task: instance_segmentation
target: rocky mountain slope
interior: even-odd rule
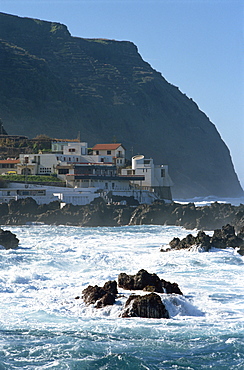
[[[174,196],[190,197],[207,195],[230,196],[238,196],[243,193],[233,167],[229,151],[216,129],[205,114],[198,109],[197,104],[180,92],[178,88],[167,82],[163,77],[141,58],[135,45],[131,42],[97,39],[87,39],[72,37],[66,27],[61,24],[19,17],[0,13],[0,116],[3,120],[6,131],[10,134],[18,134],[32,136],[43,134],[58,138],[76,138],[79,131],[82,139],[92,145],[99,142],[110,142],[114,139],[123,143],[127,150],[127,155],[142,153],[155,159],[156,163],[169,164],[171,177],[174,183],[173,192]]]

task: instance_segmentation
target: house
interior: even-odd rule
[[[23,174],[32,175],[48,175],[52,174],[56,172],[56,167],[58,163],[58,159],[56,154],[50,153],[47,153],[43,154],[20,154],[19,158],[19,162],[17,165],[17,174],[20,174],[25,175]]]
[[[123,167],[125,164],[125,149],[121,143],[114,143],[110,144],[97,144],[92,148],[93,154],[93,155],[106,156],[111,156],[113,160],[113,163],[118,167]]]
[[[15,159],[7,159],[5,160],[0,160],[0,175],[5,174],[17,173],[17,165],[18,165],[20,161]]]
[[[78,155],[87,155],[87,151],[88,151],[86,142],[69,141],[65,141],[61,140],[63,141],[52,141],[51,148],[52,152],[54,153],[58,153],[66,155],[71,155],[69,154]]]
[[[158,195],[160,199],[167,199],[171,200],[172,198],[171,191],[171,187],[173,184],[168,172],[168,165],[155,165],[152,158],[147,159],[142,155],[137,155],[132,157],[132,165],[131,169],[122,169],[121,174],[124,175],[131,175],[144,176],[144,180],[139,182],[137,181],[133,182],[138,185],[141,189],[154,191]]]

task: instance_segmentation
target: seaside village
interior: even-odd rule
[[[47,204],[54,201],[59,201],[61,207],[68,203],[75,205],[85,205],[91,203],[95,198],[102,197],[109,204],[113,203],[133,205],[140,204],[150,204],[156,200],[161,199],[168,201],[172,201],[171,190],[172,182],[169,175],[167,165],[155,165],[153,159],[138,155],[133,156],[129,165],[126,159],[126,150],[121,143],[98,144],[88,150],[88,143],[77,140],[70,141],[62,140],[54,140],[51,144],[51,151],[34,154],[20,154],[18,159],[10,159],[0,160],[0,175],[7,174],[14,174],[25,175],[23,182],[9,182],[4,188],[0,188],[0,203],[31,197],[39,204]],[[54,175],[60,181],[61,187],[58,183],[42,184],[38,185],[31,181],[32,175]]]

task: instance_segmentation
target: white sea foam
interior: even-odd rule
[[[216,202],[221,203],[231,204],[235,206],[239,206],[240,204],[244,204],[244,197],[234,198],[224,198],[213,196],[208,196],[206,197],[197,197],[186,199],[174,199],[175,202],[182,204],[194,203],[196,207],[197,206],[202,206],[211,205],[211,204]]]
[[[212,250],[208,253],[190,252],[185,250],[160,253],[161,245],[166,245],[175,237],[182,238],[191,232],[196,232],[177,227],[148,225],[110,228],[82,228],[76,227],[31,225],[24,227],[8,227],[20,240],[20,247],[15,250],[1,251],[0,286],[1,299],[0,306],[0,327],[7,355],[0,352],[0,365],[12,369],[16,360],[15,353],[23,360],[22,368],[31,369],[41,369],[49,366],[53,369],[89,368],[100,369],[113,365],[118,368],[118,357],[106,357],[108,353],[118,353],[123,357],[122,367],[129,363],[132,369],[143,369],[138,364],[138,359],[150,369],[173,368],[178,363],[169,356],[173,348],[176,359],[192,357],[196,363],[201,360],[205,368],[209,368],[211,358],[205,358],[204,351],[210,352],[214,349],[221,354],[217,361],[224,361],[225,351],[232,351],[231,361],[237,366],[242,366],[238,339],[243,335],[244,322],[243,259],[234,249]],[[120,295],[115,305],[97,309],[92,305],[86,306],[81,298],[83,289],[90,285],[103,286],[107,280],[116,280],[119,273],[134,274],[142,268],[151,273],[155,273],[161,278],[178,284],[184,296],[160,294],[162,300],[169,312],[171,319],[143,319],[139,318],[123,319],[121,315],[124,305],[131,292],[119,289]],[[13,350],[20,337],[22,345]],[[68,351],[70,358],[70,364],[64,354]],[[79,357],[83,361],[82,365],[78,362]],[[218,348],[220,342],[224,350]],[[141,294],[148,294],[144,292],[134,292]]]

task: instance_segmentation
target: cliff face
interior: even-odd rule
[[[208,195],[229,196],[238,196],[242,194],[242,190],[235,174],[228,149],[218,133],[215,127],[193,101],[180,92],[178,88],[170,84],[146,62],[142,60],[135,45],[129,42],[97,39],[85,39],[72,37],[64,25],[8,15],[0,13],[0,74],[1,78],[0,93],[0,116],[8,133],[32,136],[44,133],[52,137],[61,138],[75,138],[80,131],[81,139],[92,145],[99,142],[111,142],[114,137],[127,148],[127,155],[141,153],[154,158],[156,163],[169,164],[170,174],[174,182],[173,195],[187,197]]]

